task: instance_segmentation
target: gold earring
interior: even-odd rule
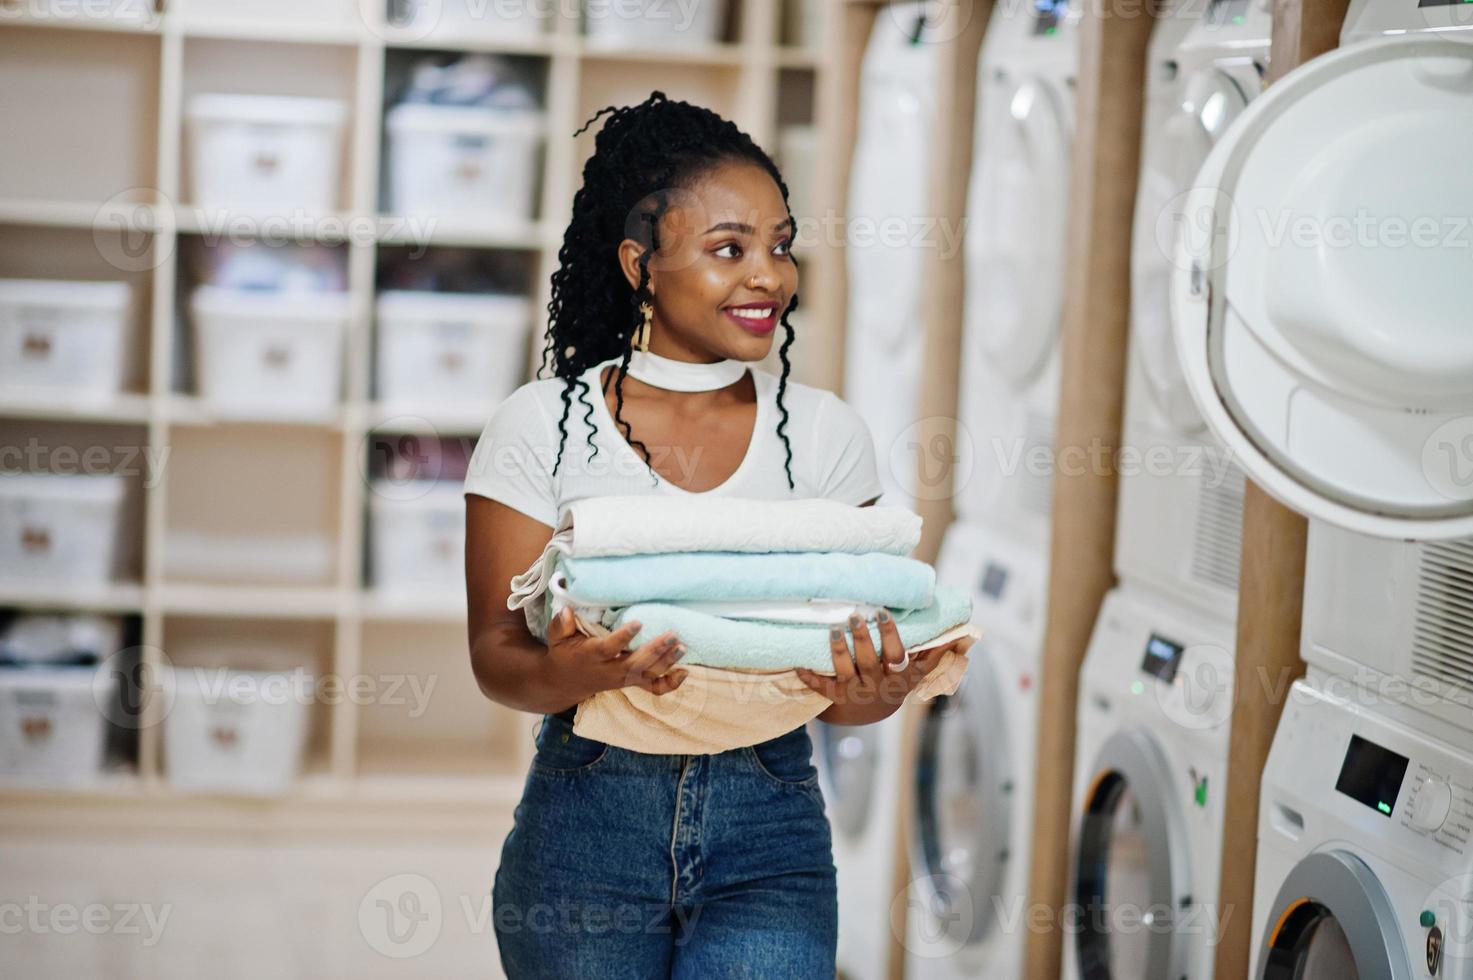
[[[647,302],[640,303],[640,309],[644,317],[642,324],[636,329],[633,339],[633,345],[637,350],[647,351],[649,346],[653,312],[652,306]]]

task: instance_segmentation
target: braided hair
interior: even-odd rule
[[[650,257],[660,250],[658,226],[677,189],[688,190],[717,166],[734,161],[756,163],[776,181],[787,207],[788,190],[770,156],[734,124],[706,108],[668,98],[656,89],[645,102],[631,106],[602,108],[572,135],[579,135],[604,113],[611,113],[595,137],[595,150],[583,167],[583,184],[573,198],[572,215],[559,250],[559,267],[552,275],[548,334],[537,376],[548,370],[564,381],[555,474],[562,460],[575,386],[589,430],[590,460],[598,454],[592,439],[592,404],[588,401],[589,387],[582,373],[622,352],[615,380],[615,420],[649,465],[649,451],[622,418],[623,384],[631,358],[633,333],[643,322],[640,304],[653,301],[648,289]],[[790,371],[788,352],[795,338],[788,315],[799,306],[796,292],[779,318],[786,334],[778,352],[783,366],[776,399],[781,417],[776,429],[786,448],[785,469],[790,490],[794,485],[791,469],[792,451],[785,429],[789,418],[783,399]],[[626,236],[645,246],[639,258],[640,282],[631,290],[618,261],[618,247]]]

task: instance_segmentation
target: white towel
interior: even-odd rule
[[[546,593],[558,552],[577,557],[705,551],[768,552],[793,551],[879,552],[908,556],[920,541],[922,518],[910,509],[893,506],[856,506],[821,498],[778,500],[715,496],[674,497],[661,494],[592,497],[563,506],[555,532],[542,553],[525,572],[512,577],[507,609],[523,608],[532,628],[547,623],[547,610],[531,605]]]
[[[679,605],[684,608],[728,619],[754,619],[775,622],[824,625],[846,625],[850,616],[856,613],[866,620],[874,621],[881,607],[872,603],[825,598],[749,600],[680,600]],[[609,610],[622,607],[614,604],[579,601],[569,594],[565,575],[554,575],[548,586],[549,617],[556,617],[565,605],[573,606],[575,614],[587,620],[602,621]]]

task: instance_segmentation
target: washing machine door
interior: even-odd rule
[[[1075,899],[1081,914],[1075,952],[1082,980],[1175,980],[1181,974],[1184,949],[1174,925],[1178,916],[1188,914],[1190,903],[1186,827],[1165,755],[1150,732],[1128,728],[1111,736],[1099,751],[1075,842]],[[1131,928],[1113,928],[1119,915],[1129,913]]]
[[[815,738],[820,776],[824,795],[834,826],[844,835],[856,838],[863,835],[867,826],[880,765],[879,726],[834,726],[815,720],[811,729]]]
[[[991,122],[978,147],[981,158],[971,189],[968,271],[976,293],[968,304],[968,330],[975,333],[975,350],[987,369],[1019,391],[1040,372],[1058,340],[1062,307],[1062,256],[1065,238],[1073,124],[1069,97],[1051,81],[1037,77],[1013,78],[999,71],[985,97],[1000,99],[1003,109],[985,117]]]
[[[1350,851],[1333,850],[1312,853],[1291,870],[1273,901],[1266,920],[1268,924],[1255,974],[1258,980],[1411,980],[1414,976],[1398,923],[1384,888],[1369,867]]]
[[[922,333],[918,319],[925,249],[917,245],[916,216],[926,214],[930,153],[937,44],[913,42],[903,25],[923,16],[923,7],[918,4],[897,5],[891,16],[876,19],[861,75],[860,116],[848,201],[850,215],[846,259],[849,282],[848,315],[862,342],[894,354],[921,343]]]
[[[944,942],[957,947],[983,940],[995,919],[992,898],[1000,894],[1010,850],[1010,816],[1012,780],[1009,768],[1010,755],[998,677],[984,648],[985,637],[971,656],[967,675],[955,695],[939,697],[924,705],[914,777],[915,818],[912,825],[913,878],[932,921],[945,931]]]
[[[1344,47],[1301,66],[1253,101],[1217,143],[1194,183],[1180,227],[1172,292],[1173,322],[1186,383],[1209,426],[1256,483],[1298,512],[1363,533],[1409,540],[1473,536],[1473,279],[1469,266],[1473,181],[1458,179],[1473,156],[1473,44],[1413,35]]]
[[[1170,427],[1191,435],[1205,428],[1183,376],[1170,317],[1170,296],[1176,232],[1183,217],[1185,195],[1218,138],[1242,112],[1257,91],[1255,67],[1247,60],[1241,63],[1220,63],[1198,70],[1184,81],[1176,110],[1166,119],[1148,154],[1139,187],[1138,214],[1132,269],[1132,327],[1136,335],[1135,348],[1146,390]]]

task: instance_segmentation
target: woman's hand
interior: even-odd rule
[[[830,644],[835,672],[833,677],[800,668],[795,672],[806,685],[835,703],[818,717],[827,723],[854,725],[867,724],[882,720],[896,711],[907,696],[938,663],[948,649],[963,653],[976,641],[968,636],[920,652],[901,670],[894,669],[905,661],[905,651],[893,618],[882,608],[877,615],[882,650],[876,651],[868,628],[856,613],[849,621],[853,645],[853,657],[841,626],[830,629]]]
[[[670,669],[687,651],[673,632],[667,632],[634,650],[626,650],[626,645],[642,626],[639,622],[629,622],[604,637],[591,637],[577,631],[572,607],[565,607],[549,623],[547,631],[547,669],[549,682],[565,699],[570,707],[601,691],[635,685],[660,696],[674,690],[683,683],[687,671]]]

